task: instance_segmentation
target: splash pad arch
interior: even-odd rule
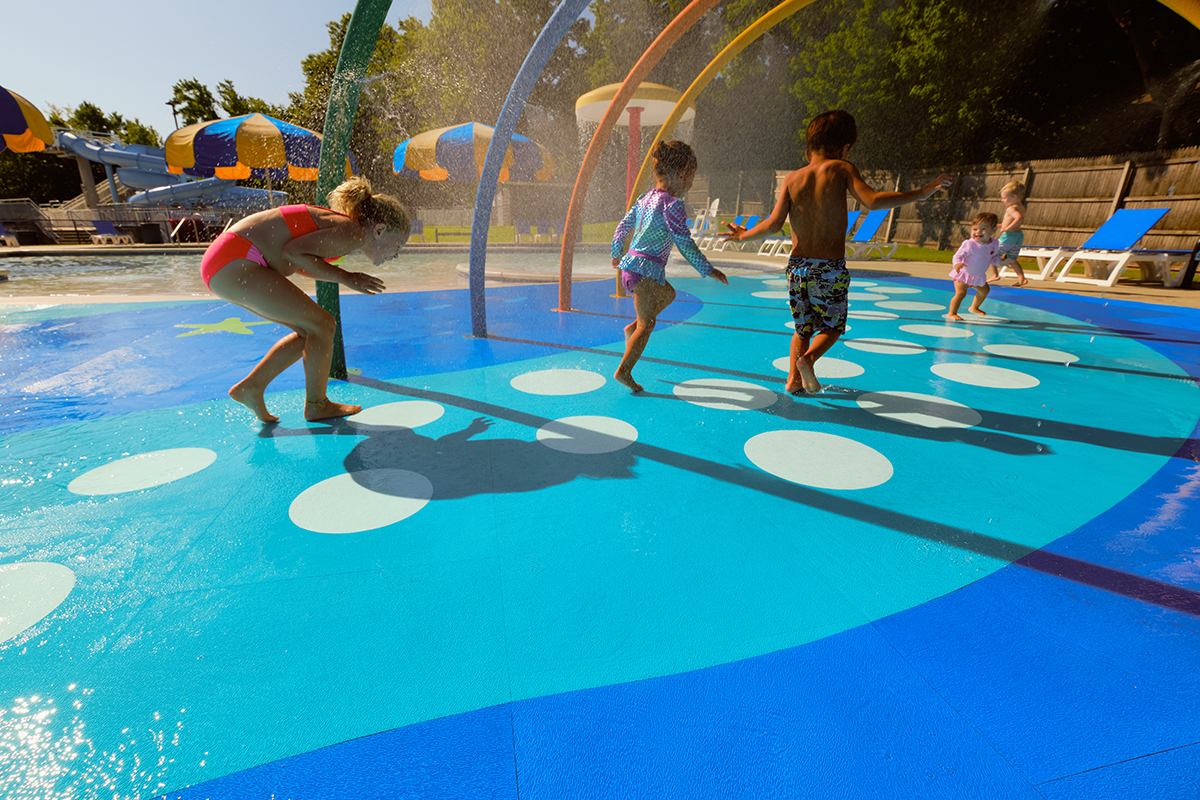
[[[572,23],[586,8],[589,0],[563,0],[544,26],[516,76],[500,114],[479,182],[472,224],[469,264],[469,288],[473,336],[487,336],[484,279],[488,225],[503,159],[528,95]],[[571,270],[583,199],[608,136],[641,81],[681,36],[721,0],[693,0],[664,28],[631,69],[600,122],[580,168],[561,239],[559,310],[571,310]],[[319,201],[333,188],[333,178],[340,166],[333,154],[348,144],[366,66],[392,0],[358,0],[339,59],[327,110],[324,140],[335,146],[323,149],[317,191]],[[816,0],[786,0],[756,20],[712,61],[693,82],[655,138],[655,142],[670,134],[685,110],[725,64],[773,26]],[[1200,0],[1158,0],[1193,25],[1200,29]],[[338,317],[337,284],[318,284],[318,302]],[[345,378],[345,363],[339,324],[334,357],[334,377]],[[636,185],[642,185],[647,166],[644,162]]]

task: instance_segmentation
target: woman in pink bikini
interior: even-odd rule
[[[272,379],[303,357],[306,383],[305,419],[309,421],[346,416],[362,410],[360,406],[333,402],[326,397],[336,320],[286,277],[295,274],[345,285],[364,294],[377,294],[385,288],[381,280],[369,274],[346,271],[328,262],[360,250],[375,266],[395,257],[409,238],[410,220],[404,208],[393,196],[371,194],[370,184],[361,177],[348,180],[329,194],[329,207],[292,205],[256,213],[236,223],[209,246],[202,260],[201,275],[212,293],[263,318],[290,327],[293,332],[277,342],[245,378],[228,391],[231,398],[250,409],[263,422],[279,421],[266,407],[264,393]]]

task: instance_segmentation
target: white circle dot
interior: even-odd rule
[[[537,432],[537,441],[556,451],[575,454],[597,454],[613,452],[629,446],[637,440],[637,430],[631,424],[610,417],[585,415],[560,418],[543,425]]]
[[[986,316],[982,316],[974,313],[967,313],[963,318],[966,323],[981,325],[1001,325],[1007,323],[1009,319],[990,314]]]
[[[436,421],[445,413],[444,407],[434,402],[419,400],[403,401],[373,406],[346,418],[349,421],[362,424],[414,428]]]
[[[878,307],[896,310],[911,311],[931,311],[944,309],[946,306],[940,304],[910,301],[887,301],[878,303]]]
[[[854,280],[853,283],[855,286],[864,287],[874,287],[878,286],[877,282],[869,281],[858,280]]]
[[[789,285],[788,281],[785,279],[774,278],[768,279],[762,281],[763,284],[769,286],[781,286],[785,287]]]
[[[873,320],[893,320],[898,318],[898,315],[893,313],[874,310],[858,310],[852,309],[847,312],[850,319]]]
[[[919,288],[903,286],[882,286],[873,290],[873,291],[880,292],[890,295],[899,294],[917,294],[923,292]]]
[[[899,330],[909,333],[933,337],[950,338],[966,338],[974,335],[971,331],[949,325],[909,324],[900,326]]]
[[[848,300],[867,301],[878,301],[888,299],[886,295],[873,292],[859,291],[852,291],[847,294]]]
[[[983,346],[984,350],[995,355],[1064,364],[1073,363],[1079,360],[1079,356],[1066,352],[1052,349],[1021,345],[992,344]]]
[[[31,627],[48,615],[63,602],[75,585],[76,577],[72,570],[59,564],[47,562],[23,562],[14,564],[0,565],[0,642],[7,641]]]
[[[961,363],[942,363],[931,366],[931,371],[940,377],[960,383],[990,388],[1016,389],[1031,388],[1039,385],[1040,381],[1036,378],[1025,373],[1010,369],[985,365]]]
[[[788,292],[780,291],[763,291],[759,292],[753,292],[752,296],[765,299],[788,299],[790,295]]]
[[[775,403],[779,397],[774,391],[752,383],[732,380],[707,378],[686,381],[676,385],[673,390],[676,396],[691,403],[702,407],[725,410],[756,410],[767,407]]]
[[[893,466],[887,458],[872,448],[848,438],[814,431],[784,430],[758,434],[747,441],[743,449],[750,461],[764,471],[790,482],[822,489],[849,490],[868,488],[882,484],[893,476]]]
[[[919,344],[899,340],[874,338],[843,340],[847,347],[858,350],[884,354],[918,354],[927,352],[926,348]]]
[[[855,377],[864,373],[864,368],[856,363],[831,357],[823,357],[817,361],[814,370],[818,378],[837,379]],[[790,366],[790,356],[776,358],[772,363],[774,367],[784,372],[789,372]]]
[[[976,411],[962,404],[937,396],[907,392],[893,392],[867,393],[859,396],[856,401],[861,408],[877,416],[926,428],[969,428],[982,422],[982,416]]]
[[[102,495],[123,493],[150,488],[178,480],[204,469],[215,461],[216,455],[213,451],[203,448],[175,448],[141,454],[117,460],[88,471],[73,480],[67,487],[70,492],[81,495]]]
[[[526,373],[515,377],[509,382],[513,388],[528,394],[545,395],[569,395],[585,393],[599,388],[605,384],[606,380],[604,376],[598,373],[586,370],[564,369],[550,369]]]
[[[400,469],[373,469],[338,475],[311,486],[295,498],[289,509],[289,517],[297,526],[317,533],[344,534],[372,530],[396,523],[414,514],[426,505],[433,495],[433,487],[429,480],[418,473]]]

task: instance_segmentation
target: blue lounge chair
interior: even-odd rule
[[[712,222],[712,227],[700,241],[698,246],[703,249],[721,250],[724,241],[721,237],[727,233],[727,229],[713,217]],[[734,217],[733,224],[739,225],[743,225],[746,219],[744,215]]]
[[[16,236],[12,235],[7,231],[2,223],[0,223],[0,246],[17,247],[19,246],[19,242]]]
[[[869,258],[872,251],[878,251],[881,260],[888,260],[895,252],[899,243],[876,242],[872,241],[890,210],[883,209],[868,212],[851,239],[846,240],[847,258],[857,260],[863,258]]]
[[[132,235],[121,234],[116,230],[112,223],[105,220],[93,220],[92,223],[97,233],[90,237],[93,244],[134,244]]]
[[[538,220],[533,224],[537,231],[533,238],[533,242],[554,242],[558,241],[558,235],[552,231],[550,222],[547,220]]]
[[[1060,259],[1066,258],[1056,278],[1056,282],[1070,282],[1112,287],[1116,284],[1125,268],[1134,262],[1152,264],[1165,283],[1171,284],[1170,263],[1174,261],[1188,261],[1192,251],[1135,249],[1137,244],[1150,229],[1169,212],[1170,208],[1118,209],[1079,249],[1061,248],[1064,252]],[[1109,264],[1102,278],[1091,277],[1095,267],[1095,262]],[[1082,262],[1086,271],[1084,276],[1071,276],[1071,270],[1076,262]]]
[[[713,251],[720,251],[730,249],[741,250],[746,242],[735,242],[731,240],[721,238],[712,245]],[[760,221],[762,215],[751,215],[753,216],[739,217],[734,220],[735,224],[741,225],[748,230],[754,228]]]
[[[415,241],[419,238],[421,242],[427,242],[424,232],[423,220],[414,219],[410,221],[411,226],[410,231],[409,241]]]
[[[520,243],[523,237],[527,239],[531,244],[533,241],[533,235],[531,229],[531,223],[528,221],[522,221],[518,220],[515,224],[516,231],[515,236],[515,243]]]

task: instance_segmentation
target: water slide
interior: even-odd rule
[[[169,172],[163,149],[139,145],[101,144],[69,131],[57,131],[57,145],[63,150],[109,167],[118,167],[117,178],[127,187],[146,190],[129,198],[127,202],[133,205],[168,205],[202,200],[210,206],[259,207],[266,205],[268,190],[239,187],[235,181],[214,178],[195,180]],[[275,192],[275,205],[287,202],[286,192]]]

